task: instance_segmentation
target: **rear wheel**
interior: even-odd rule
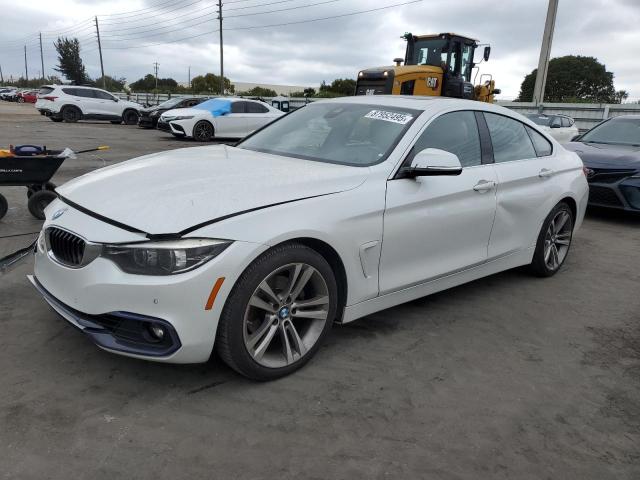
[[[193,129],[193,137],[196,141],[205,142],[209,141],[213,138],[214,134],[214,129],[212,125],[207,121],[203,120],[196,123]]]
[[[128,110],[124,112],[123,117],[123,121],[125,125],[136,125],[138,122],[138,114],[136,111],[132,110]]]
[[[115,125],[119,125],[123,122],[120,120],[114,120],[112,121],[109,122]]]
[[[51,121],[58,123],[63,121],[63,119],[58,117],[49,117]]]
[[[70,123],[74,123],[81,119],[81,113],[79,109],[75,107],[69,106],[63,108],[62,112],[62,118],[65,122]]]
[[[8,202],[6,198],[1,193],[0,195],[0,219],[2,219],[6,214],[8,210]]]
[[[561,202],[555,207],[547,217],[544,222],[538,238],[534,255],[530,268],[535,275],[543,277],[549,277],[558,272],[566,259],[571,244],[574,221],[572,209],[565,203]]]
[[[28,208],[31,214],[36,218],[40,220],[44,220],[45,218],[44,210],[52,201],[56,199],[57,195],[53,191],[47,190],[41,190],[33,193],[30,197],[28,201]]]
[[[301,244],[292,243],[275,247],[254,261],[240,277],[227,299],[219,324],[216,345],[219,355],[231,368],[252,379],[263,381],[275,379],[292,373],[308,362],[318,349],[333,323],[337,306],[337,286],[333,272],[327,261],[317,252]]]

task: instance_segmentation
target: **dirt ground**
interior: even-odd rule
[[[99,350],[48,307],[24,278],[33,268],[26,262],[0,279],[0,478],[17,479],[303,478],[308,479],[402,478],[467,479],[640,479],[640,218],[604,211],[590,211],[561,272],[551,279],[535,279],[522,270],[509,271],[363,318],[346,326],[336,326],[316,358],[300,372],[276,382],[261,384],[244,380],[213,357],[206,365],[169,366],[119,357]],[[0,103],[0,145],[31,143],[84,148],[107,143],[113,150],[67,162],[53,180],[59,184],[87,171],[150,152],[193,145],[158,132],[102,123],[58,124],[34,114],[33,106]],[[41,224],[28,215],[24,188],[0,188],[9,199],[11,210],[0,223],[0,257],[32,241]]]

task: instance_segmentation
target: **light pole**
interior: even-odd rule
[[[549,63],[551,46],[555,27],[555,23],[559,0],[549,0],[544,32],[542,42],[534,90],[533,97],[533,101],[537,104],[541,104],[544,100],[544,94]]]

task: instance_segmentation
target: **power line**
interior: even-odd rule
[[[137,16],[128,14],[139,12],[151,11],[163,6],[163,5],[180,3],[180,0],[176,2],[175,0],[165,0],[157,4],[141,9],[130,11],[110,14],[98,15],[98,17],[106,17],[125,16],[122,18],[126,18],[128,16]]]
[[[274,13],[278,12],[294,10],[316,6],[322,5],[330,3],[335,3],[341,0],[326,0],[324,1],[300,6],[288,7],[274,10],[258,12],[247,13],[245,14],[227,15],[226,18],[240,17],[257,15]]]
[[[105,24],[114,24],[133,23],[147,20],[152,18],[170,13],[175,11],[184,9],[195,4],[200,3],[201,0],[195,0],[190,3],[179,6],[175,8],[171,8],[178,4],[182,3],[189,0],[181,0],[177,2],[173,2],[173,4],[168,7],[164,7],[160,9],[154,10],[152,11],[156,13],[141,13],[136,15],[132,15],[125,17],[121,17],[117,18],[107,17],[100,20]],[[138,17],[139,16],[146,16],[142,19],[138,20],[123,20],[123,18]]]
[[[226,9],[226,11],[244,10],[246,9],[257,8],[263,6],[271,6],[276,4],[289,3],[293,1],[298,1],[296,0],[278,0],[278,1],[263,3],[256,5],[250,6],[238,7]],[[225,5],[229,4],[230,2],[225,2],[224,6]],[[236,2],[231,2],[231,3],[235,3]]]
[[[159,23],[172,22],[179,18],[182,18],[186,16],[196,15],[199,19],[203,14],[202,12],[209,9],[218,7],[215,5],[211,5],[199,10],[189,12],[181,15],[173,16],[171,18],[154,22],[154,25]],[[141,25],[137,25],[118,29],[105,29],[104,31],[108,33],[124,31],[132,30],[136,30],[145,26]],[[169,27],[174,25],[165,25],[165,27]],[[215,13],[213,10],[211,13]]]
[[[128,34],[123,35],[127,35],[125,39],[118,35],[114,36],[122,38],[109,38],[108,42],[114,42],[136,40],[157,36],[184,30],[185,26],[191,28],[211,21],[210,17],[190,25],[172,25],[179,27],[171,30],[164,30],[160,32],[147,35],[145,34],[141,36],[130,36],[134,33]],[[158,28],[150,29],[145,31],[148,32],[158,30]],[[202,19],[202,15],[201,17],[195,19],[191,19],[190,21]],[[170,26],[163,26],[165,27],[160,27],[160,29],[164,29]],[[112,36],[102,35],[105,37],[114,37]],[[142,31],[137,33],[143,33]]]

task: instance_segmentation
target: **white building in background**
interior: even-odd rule
[[[311,88],[307,86],[275,85],[271,84],[258,83],[232,82],[235,88],[235,92],[241,92],[250,90],[256,87],[260,87],[270,89],[275,91],[279,95],[288,95],[293,92],[300,92],[307,88]],[[318,86],[314,86],[315,89],[318,90]]]

